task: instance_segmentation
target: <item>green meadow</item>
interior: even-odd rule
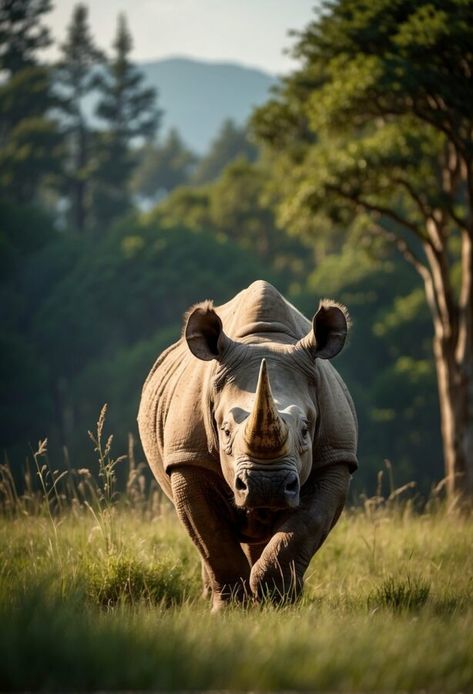
[[[308,568],[304,598],[293,606],[254,605],[246,609],[231,607],[222,613],[211,614],[208,602],[201,596],[200,565],[197,553],[174,515],[174,511],[156,490],[147,486],[140,466],[131,465],[126,492],[115,494],[115,472],[120,463],[110,459],[106,445],[100,448],[99,472],[96,478],[86,469],[61,474],[49,469],[43,449],[36,454],[34,470],[27,472],[20,495],[6,465],[1,467],[0,584],[0,690],[210,690],[465,691],[473,689],[473,519],[448,512],[443,502],[433,498],[419,513],[396,492],[388,498],[376,496],[348,509]]]

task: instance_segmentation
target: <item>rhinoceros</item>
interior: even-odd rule
[[[351,475],[357,467],[357,421],[352,399],[340,375],[328,360],[342,350],[348,330],[348,315],[345,306],[323,299],[311,323],[268,282],[256,281],[220,307],[208,301],[195,305],[186,315],[182,337],[159,356],[144,384],[138,419],[141,440],[149,465],[201,555],[204,593],[211,596],[214,611],[231,601],[258,601],[268,596],[277,602],[295,600],[302,592],[304,574],[310,561],[336,523],[344,505]]]

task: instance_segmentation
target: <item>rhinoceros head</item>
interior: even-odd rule
[[[198,359],[216,362],[216,368],[211,373],[208,399],[212,426],[215,431],[223,475],[233,491],[236,506],[250,509],[289,509],[299,506],[300,489],[309,476],[312,466],[314,439],[316,435],[318,414],[316,392],[315,359],[330,359],[342,349],[347,335],[347,313],[345,307],[323,300],[312,321],[312,330],[294,345],[265,340],[250,344],[233,340],[224,333],[221,319],[210,303],[198,306],[188,316],[185,335],[190,350]]]

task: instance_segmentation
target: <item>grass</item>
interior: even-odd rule
[[[299,604],[278,609],[266,605],[245,610],[234,608],[213,616],[201,595],[200,568],[197,554],[170,507],[146,491],[132,459],[127,493],[119,497],[115,494],[114,463],[109,448],[97,445],[101,475],[96,483],[84,470],[69,481],[48,469],[45,446],[37,458],[38,490],[30,482],[22,496],[7,483],[8,471],[2,468],[0,531],[0,690],[211,690],[468,691],[473,689],[473,519],[449,514],[440,504],[419,515],[407,505],[383,503],[379,498],[345,514],[309,567],[304,597]]]

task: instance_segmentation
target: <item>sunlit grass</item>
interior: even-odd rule
[[[44,449],[37,461],[45,485],[25,484],[25,494],[4,487],[0,531],[0,682],[2,690],[168,689],[303,690],[389,691],[404,690],[467,691],[473,689],[473,519],[449,513],[440,503],[432,503],[421,515],[399,501],[369,500],[361,508],[346,511],[307,571],[304,598],[296,605],[277,609],[267,605],[228,609],[223,614],[211,615],[208,602],[201,596],[200,563],[195,549],[167,503],[152,501],[152,493],[136,485],[137,465],[131,464],[128,491],[116,497],[113,461],[102,447],[102,466],[109,465],[107,474],[95,480],[84,470],[69,487],[54,485],[55,473],[46,466]],[[104,480],[110,486],[104,494]]]
[[[383,513],[374,523],[362,512],[346,513],[309,568],[305,594],[299,605],[278,610],[269,607],[231,608],[225,614],[211,615],[206,601],[200,597],[200,569],[197,553],[169,510],[151,521],[132,510],[121,510],[114,515],[116,545],[111,551],[92,515],[64,515],[55,534],[48,519],[26,516],[3,520],[0,529],[0,603],[1,681],[7,689],[65,688],[272,689],[435,689],[445,691],[468,690],[473,684],[473,569],[471,561],[472,522],[438,513],[434,517]]]

